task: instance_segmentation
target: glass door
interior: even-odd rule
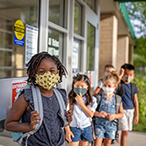
[[[92,88],[93,91],[95,87],[96,87],[98,79],[98,68],[99,62],[98,58],[99,54],[99,32],[98,28],[100,19],[98,14],[101,14],[97,12],[99,11],[99,9],[98,0],[95,1],[94,0],[90,1],[90,5],[94,5],[94,11],[92,10],[91,12],[91,7],[89,7],[89,2],[88,4],[86,0],[85,2],[87,3],[86,8],[86,16],[85,23],[86,47],[85,56],[86,56],[85,60],[86,64],[86,73],[90,79],[90,84]]]

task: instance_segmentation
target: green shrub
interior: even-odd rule
[[[137,87],[139,91],[138,95],[139,107],[139,123],[136,125],[134,125],[133,130],[135,131],[139,131],[146,132],[146,77],[144,76],[137,76],[139,75],[135,76],[135,77],[133,82],[136,83]]]

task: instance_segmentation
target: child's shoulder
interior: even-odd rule
[[[66,90],[62,88],[55,88],[64,96],[68,95],[67,94]]]
[[[66,90],[61,88],[57,88],[57,89],[61,94],[65,102],[66,104],[67,102],[67,94]]]

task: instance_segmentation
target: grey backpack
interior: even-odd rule
[[[26,85],[26,86],[22,88],[18,94],[18,96],[21,95],[22,91],[26,89],[30,89],[31,87],[32,93],[34,104],[34,110],[38,111],[39,114],[41,119],[39,124],[36,124],[35,129],[31,131],[24,133],[25,134],[21,133],[11,132],[12,137],[15,142],[18,142],[19,145],[21,145],[22,140],[25,136],[26,138],[27,136],[25,146],[27,146],[27,141],[30,135],[32,135],[39,130],[40,127],[42,123],[43,119],[43,110],[42,99],[39,87],[38,86],[30,85]],[[64,101],[60,92],[55,88],[53,88],[53,90],[55,94],[59,104],[62,115],[61,116],[64,122],[64,128],[67,124],[68,126],[68,123],[66,119],[65,114],[66,110]]]

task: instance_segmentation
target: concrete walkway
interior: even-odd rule
[[[133,131],[131,133],[130,131],[128,137],[127,142],[127,146],[146,146],[146,133],[141,132],[137,132]],[[121,145],[116,143],[111,146],[119,146]]]
[[[127,145],[128,146],[146,146],[146,133],[138,132],[129,132],[128,140]],[[0,134],[0,146],[19,146],[17,143],[13,142],[13,141],[10,134],[6,131],[5,131],[1,133]],[[110,146],[120,146],[120,145],[116,143],[112,145]],[[67,146],[66,143],[65,146]]]

